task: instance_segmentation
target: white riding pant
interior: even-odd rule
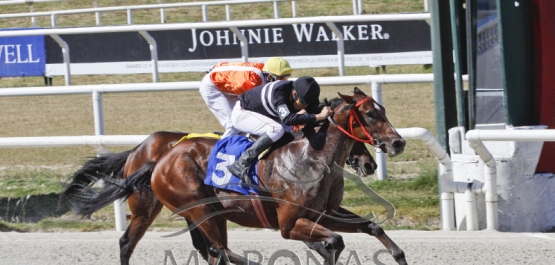
[[[232,127],[231,118],[231,114],[234,106],[238,100],[238,95],[224,93],[218,89],[216,85],[212,81],[208,73],[202,80],[199,89],[199,91],[207,106],[210,110],[215,116],[219,122],[225,129],[224,137],[232,134],[236,134]]]
[[[254,112],[242,109],[238,101],[232,111],[231,117],[232,125],[235,130],[256,135],[261,135],[265,133],[275,142],[281,138],[287,129],[288,127],[282,123],[274,120],[264,115]]]

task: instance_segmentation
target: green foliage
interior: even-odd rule
[[[387,229],[404,229],[408,227],[412,229],[438,229],[439,204],[438,189],[438,176],[436,170],[423,169],[418,177],[409,180],[397,179],[393,179],[370,181],[365,182],[373,191],[392,204],[395,208],[397,212],[396,217],[388,223]],[[345,180],[345,193],[342,205],[348,209],[362,216],[374,213],[381,218],[385,217],[386,212],[382,205],[370,198],[358,188],[355,182],[350,180]],[[411,226],[407,226],[401,221],[405,218],[413,219],[418,221],[411,221]],[[400,223],[403,225],[392,225],[396,223]]]
[[[38,224],[30,226],[35,230],[42,231],[69,230],[72,230],[82,232],[86,232],[104,230],[108,230],[113,229],[114,225],[113,221],[101,221],[79,220],[81,219],[71,220],[48,219],[40,221]]]
[[[10,223],[5,222],[1,220],[0,221],[0,232],[26,232],[26,230],[18,227],[18,225]]]
[[[62,183],[66,178],[58,171],[47,169],[26,169],[24,170],[11,170],[4,172],[0,172],[0,197],[24,197],[28,195],[48,194],[49,193],[60,193],[62,189]]]

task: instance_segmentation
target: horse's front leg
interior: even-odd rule
[[[291,230],[286,230],[282,229],[282,236],[287,239],[299,240],[304,242],[310,248],[318,252],[325,260],[325,265],[335,264],[339,257],[339,256],[345,247],[342,237],[338,234],[314,222],[304,218],[301,218],[296,220],[295,224]],[[329,243],[324,248],[323,242]]]
[[[334,216],[338,219],[328,218],[320,220],[319,224],[333,231],[352,233],[357,233],[364,232],[377,238],[390,252],[395,260],[399,264],[407,264],[404,253],[386,234],[380,226],[369,220],[364,220],[359,216],[341,207],[340,207]]]

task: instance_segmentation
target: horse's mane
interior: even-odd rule
[[[328,104],[325,104],[329,106],[333,109],[334,109],[338,106],[344,102],[345,101],[341,98],[339,96],[328,101],[327,99],[324,99],[324,102]]]

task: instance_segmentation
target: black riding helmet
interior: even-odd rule
[[[308,104],[306,111],[310,113],[316,113],[319,103],[320,87],[314,78],[307,76],[303,76],[296,79],[293,83],[293,89],[297,92],[297,96],[294,100],[300,99],[301,104]]]

